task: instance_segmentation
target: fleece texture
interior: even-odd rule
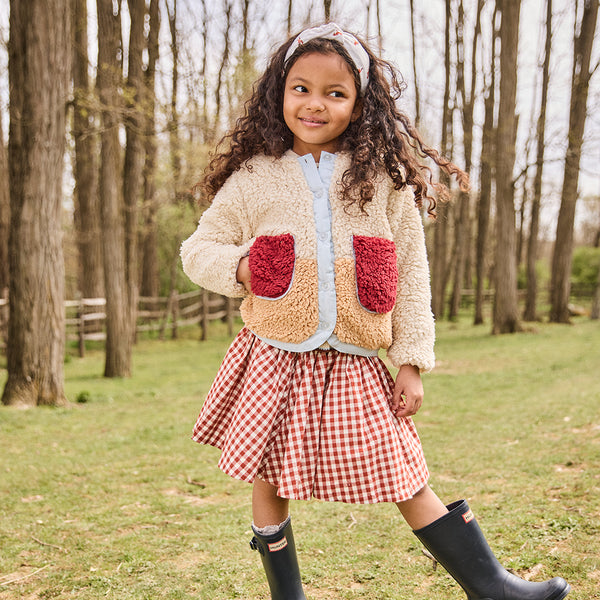
[[[181,246],[181,256],[185,272],[198,285],[224,295],[243,298],[241,313],[245,324],[258,335],[270,339],[299,343],[309,338],[318,328],[318,293],[317,244],[313,208],[313,197],[295,153],[290,151],[278,159],[258,155],[230,176],[200,220],[197,230]],[[337,154],[329,193],[332,227],[337,315],[334,334],[343,342],[369,349],[385,348],[392,365],[412,364],[427,372],[434,367],[434,323],[430,305],[430,284],[422,221],[411,190],[395,190],[392,182],[384,173],[377,178],[375,195],[363,214],[356,205],[348,206],[340,196],[339,182],[350,164],[349,155]],[[238,263],[249,252],[251,262],[252,294],[235,280]]]
[[[294,239],[290,233],[276,236],[258,236],[250,249],[249,260],[249,267],[252,275],[251,280],[252,293],[256,295],[275,299],[284,295],[290,286],[294,270],[295,255],[294,250]]]

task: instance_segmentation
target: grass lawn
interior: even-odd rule
[[[66,392],[72,404],[65,409],[0,410],[0,600],[69,599],[155,599],[249,600],[270,598],[258,554],[250,551],[250,485],[227,478],[216,467],[219,451],[190,442],[190,433],[202,401],[230,340],[218,331],[211,340],[139,341],[134,354],[134,376],[126,380],[104,380],[102,351],[89,351],[85,359],[73,357],[66,362]],[[432,474],[431,485],[445,501],[467,498],[500,561],[520,575],[538,580],[560,574],[573,585],[572,600],[600,599],[600,323],[582,319],[573,326],[539,324],[530,332],[492,338],[488,326],[476,328],[466,322],[438,324],[437,369],[424,377],[427,398],[416,420]],[[466,598],[441,567],[435,570],[393,505],[361,506],[314,501],[293,503],[294,527],[306,592],[310,599],[449,600]],[[0,367],[0,389],[7,373]]]

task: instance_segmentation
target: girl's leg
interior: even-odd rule
[[[281,497],[277,496],[277,488],[263,480],[256,478],[253,484],[252,508],[254,525],[258,528],[263,528],[270,525],[278,525],[284,522],[289,516],[289,500]]]
[[[306,600],[303,590],[297,558],[294,539],[289,512],[289,500],[277,496],[277,491],[275,487],[260,479],[256,479],[253,485],[253,497],[252,501],[254,537],[249,545],[260,553],[271,593],[272,600]]]
[[[414,530],[421,529],[449,512],[444,504],[427,484],[410,499],[406,501],[397,503],[397,506],[410,527]]]
[[[526,581],[508,572],[497,560],[486,541],[472,512],[465,501],[457,501],[446,507],[429,487],[425,486],[412,499],[396,504],[417,537],[462,587],[470,600],[561,600],[569,593],[570,587],[564,579],[557,577],[551,580],[539,583]]]

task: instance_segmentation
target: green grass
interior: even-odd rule
[[[83,359],[72,357],[66,363],[66,392],[72,403],[68,408],[27,410],[0,408],[0,599],[155,599],[249,600],[269,598],[258,554],[250,552],[250,486],[226,477],[216,467],[219,451],[190,442],[190,433],[202,401],[230,340],[218,330],[211,340],[140,341],[135,349],[133,377],[123,381],[102,379],[103,354],[95,349]],[[574,326],[536,325],[535,331],[498,337],[489,336],[489,327],[476,328],[463,321],[438,325],[437,369],[425,377],[426,400],[416,419],[432,474],[431,485],[445,501],[467,498],[498,557],[509,568],[538,580],[559,574],[571,581],[573,600],[600,599],[600,323],[580,319]],[[294,526],[306,591],[309,599],[452,600],[466,597],[441,568],[435,570],[393,505],[359,506],[314,501],[293,503]],[[0,369],[0,388],[7,372]]]

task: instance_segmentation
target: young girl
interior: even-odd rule
[[[569,593],[569,585],[560,577],[541,583],[526,582],[505,570],[494,557],[465,501],[444,505],[427,484],[429,474],[412,418],[424,400],[420,373],[434,368],[434,323],[430,308],[430,286],[420,208],[426,199],[430,215],[435,211],[430,173],[417,157],[429,157],[467,188],[468,176],[425,144],[395,104],[402,88],[394,67],[374,55],[359,39],[331,23],[301,32],[276,51],[229,139],[229,147],[211,161],[204,183],[213,204],[204,213],[194,234],[181,245],[184,270],[195,283],[226,296],[243,297],[241,312],[245,325],[229,348],[194,428],[193,440],[221,448],[220,468],[227,474],[253,484],[253,548],[260,552],[273,600],[304,600],[289,513],[289,499],[318,499],[356,503],[394,502],[424,545],[464,589],[470,600],[559,600]],[[377,353],[383,348],[398,371],[395,382]]]

